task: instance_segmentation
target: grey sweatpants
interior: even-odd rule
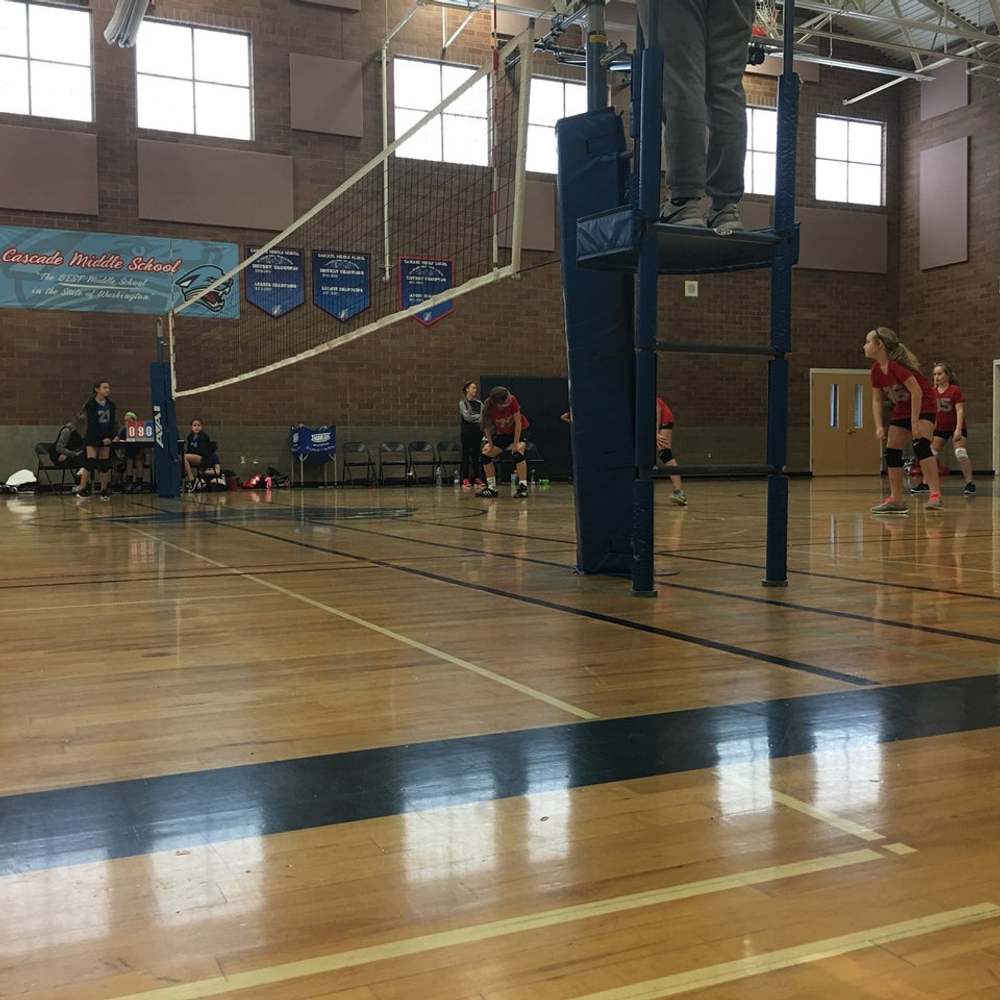
[[[699,198],[710,194],[715,208],[741,200],[744,190],[744,165],[747,139],[746,100],[741,80],[746,66],[754,14],[754,0],[637,0],[640,19],[645,31],[650,1],[659,4],[659,45],[664,53],[663,101],[666,130],[668,186],[671,198]]]

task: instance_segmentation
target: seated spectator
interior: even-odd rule
[[[191,430],[184,442],[183,457],[187,492],[193,492],[199,487],[199,479],[214,479],[222,475],[221,464],[217,451],[217,444],[210,439],[204,428],[203,422],[196,417],[191,423]]]
[[[83,465],[84,445],[83,436],[86,429],[86,415],[81,411],[70,421],[63,424],[54,443],[49,446],[49,456],[54,465],[63,466],[75,470]]]

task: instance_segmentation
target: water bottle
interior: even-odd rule
[[[532,468],[530,475],[530,485],[534,488],[537,484],[536,475],[536,471]]]
[[[456,468],[453,479],[453,484],[455,487],[459,487],[461,483],[459,470]]]
[[[512,469],[510,482],[512,487],[516,488],[518,484],[517,476],[516,472],[516,468]]]
[[[439,464],[435,469],[435,482],[437,487],[442,487],[442,469]]]

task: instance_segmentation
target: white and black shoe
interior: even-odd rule
[[[975,483],[970,481],[971,482],[966,483],[963,490],[963,495],[970,496],[976,494],[977,490]]]
[[[910,489],[910,493],[914,495],[927,494],[930,492],[929,484],[925,482],[917,484],[911,485]]]
[[[514,496],[517,498],[526,498],[529,494],[528,484],[524,482],[520,482],[517,487]]]
[[[499,496],[498,491],[489,485],[485,485],[476,495],[477,497],[484,498],[495,498]]]

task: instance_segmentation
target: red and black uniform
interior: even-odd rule
[[[492,407],[487,418],[494,446],[504,450],[508,449],[514,442],[514,419],[516,414],[521,413],[521,431],[520,440],[527,441],[526,431],[530,425],[528,418],[521,410],[517,397],[510,393],[506,403]]]
[[[937,394],[922,373],[899,363],[889,360],[887,371],[883,371],[880,363],[873,364],[871,371],[871,383],[874,388],[881,389],[893,405],[890,415],[890,424],[908,429],[911,427],[911,403],[909,390],[904,383],[912,376],[918,383],[922,392],[920,419],[935,423],[937,415]]]
[[[667,429],[673,429],[674,423],[674,416],[669,406],[661,397],[656,397],[657,417],[657,425],[660,430]]]
[[[959,428],[957,424],[957,405],[966,401],[961,388],[953,383],[942,389],[935,389],[938,407],[935,429],[935,435],[946,440],[954,436],[961,438],[967,436],[967,429],[965,425]]]

